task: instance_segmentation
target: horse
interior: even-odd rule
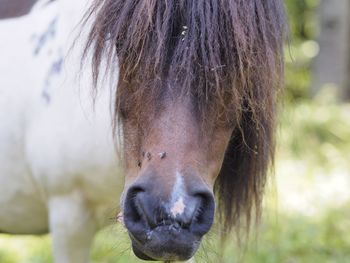
[[[28,16],[0,23],[0,32],[8,38],[0,44],[1,59],[0,134],[0,231],[15,234],[38,234],[52,232],[55,262],[87,262],[93,237],[97,230],[109,223],[108,216],[119,214],[128,232],[135,255],[143,260],[182,261],[193,257],[206,233],[211,229],[216,214],[225,235],[243,226],[248,232],[251,221],[260,217],[263,192],[269,167],[273,164],[275,119],[278,95],[283,85],[283,44],[286,30],[283,1],[279,0],[180,0],[139,0],[135,1],[113,0],[93,0],[90,6],[84,1],[58,0],[54,1],[40,0]],[[84,28],[76,35],[71,33],[78,23]]]

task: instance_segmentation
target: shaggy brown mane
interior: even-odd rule
[[[93,17],[94,21],[85,50],[85,56],[91,49],[93,53],[93,72],[96,85],[103,59],[107,57],[107,67],[118,60],[120,68],[119,82],[116,97],[115,119],[132,116],[137,123],[142,116],[142,109],[157,105],[166,91],[173,96],[190,96],[200,119],[207,124],[217,124],[220,119],[224,125],[235,127],[220,174],[216,182],[215,188],[219,201],[219,212],[227,230],[236,225],[245,217],[249,226],[253,209],[259,214],[262,196],[267,170],[273,160],[274,150],[274,132],[276,97],[283,80],[283,42],[285,26],[283,0],[278,0],[97,0],[87,15],[87,19]]]

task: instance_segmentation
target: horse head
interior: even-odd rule
[[[223,160],[226,147],[230,137],[231,129],[218,129],[208,134],[199,128],[190,102],[186,103],[182,100],[178,102],[164,100],[164,110],[146,124],[145,134],[134,137],[135,126],[128,126],[128,119],[124,120],[124,131],[126,152],[125,161],[127,166],[126,189],[124,200],[124,220],[133,242],[135,254],[144,259],[177,259],[182,260],[191,257],[197,249],[203,235],[208,232],[213,222],[215,206],[214,204],[213,185]],[[136,139],[141,139],[140,144],[134,149]]]
[[[102,62],[107,57],[107,68],[114,63],[119,63],[119,80],[115,95],[115,122],[121,141],[126,180],[122,204],[125,224],[131,238],[134,252],[139,258],[153,260],[186,260],[194,255],[203,237],[210,229],[214,221],[215,207],[214,191],[217,195],[218,210],[225,229],[229,230],[245,218],[249,226],[253,208],[259,209],[267,170],[273,159],[274,147],[273,131],[276,99],[283,75],[283,57],[282,52],[284,25],[283,2],[278,0],[264,0],[242,1],[230,0],[186,1],[145,1],[104,0],[95,2],[86,19],[93,17],[94,21],[85,50],[93,52],[93,70],[96,84]]]

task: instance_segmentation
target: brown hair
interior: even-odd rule
[[[142,115],[142,109],[159,104],[165,90],[173,96],[190,96],[199,118],[207,123],[216,123],[219,119],[235,128],[232,135],[221,170],[215,185],[215,191],[218,195],[220,214],[227,231],[239,223],[243,215],[249,224],[254,207],[259,214],[267,170],[273,160],[274,150],[274,131],[277,93],[283,82],[283,43],[285,26],[283,0],[277,0],[97,0],[88,12],[86,19],[93,17],[93,23],[85,49],[85,56],[90,49],[93,53],[93,70],[95,85],[99,77],[102,60],[106,57],[109,65],[118,61],[120,70],[115,109],[116,119],[132,113],[137,123]]]

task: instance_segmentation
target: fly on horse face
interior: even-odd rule
[[[190,259],[196,252],[205,234],[211,229],[216,213],[226,233],[243,221],[246,228],[254,217],[258,217],[268,168],[273,163],[276,102],[283,79],[283,41],[285,28],[283,0],[179,0],[96,0],[85,14],[83,26],[88,32],[81,61],[65,59],[64,54],[69,50],[52,43],[56,51],[39,46],[34,52],[39,58],[46,52],[56,52],[63,60],[54,60],[53,73],[64,64],[68,75],[91,60],[92,70],[92,85],[97,96],[95,106],[88,107],[91,85],[84,83],[77,90],[72,77],[60,77],[55,86],[46,77],[41,60],[37,61],[39,80],[32,83],[26,80],[18,90],[1,87],[8,99],[1,102],[1,116],[9,120],[6,125],[0,124],[0,141],[5,147],[0,150],[0,178],[6,182],[0,185],[0,230],[9,233],[40,233],[48,230],[52,232],[56,262],[83,262],[87,260],[89,248],[94,232],[106,223],[103,219],[107,210],[120,198],[120,211],[132,242],[133,251],[141,259],[170,261]],[[110,93],[99,85],[106,73],[117,79]],[[56,27],[64,19],[72,19],[72,11],[58,17],[53,10],[51,26]],[[38,44],[61,32],[54,28],[44,37],[38,37]],[[51,7],[74,5],[71,1],[62,0],[51,3]],[[111,136],[114,131],[119,154],[114,155]],[[10,156],[16,156],[18,167],[13,171]],[[110,101],[113,105],[112,123],[114,127],[110,127],[109,109]],[[74,47],[81,47],[81,38],[75,41]],[[69,38],[64,34],[57,37],[62,41]],[[63,21],[64,26],[75,24],[70,21]],[[83,1],[79,5],[75,10],[83,9]],[[28,95],[18,99],[20,92]],[[46,86],[41,88],[43,78]],[[120,186],[124,188],[121,195]]]

